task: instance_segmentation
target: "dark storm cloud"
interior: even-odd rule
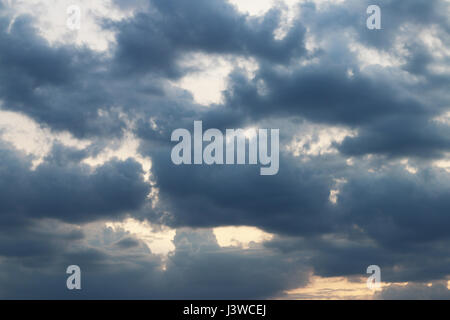
[[[172,164],[170,158],[170,151],[152,155],[155,178],[158,182],[161,200],[168,206],[162,211],[169,210],[170,216],[162,214],[165,223],[175,226],[184,226],[207,227],[221,225],[255,225],[270,231],[283,232],[298,234],[313,233],[330,229],[331,224],[326,218],[325,213],[329,211],[329,191],[334,183],[329,172],[316,172],[309,166],[304,164],[300,167],[291,157],[282,155],[280,161],[281,170],[277,175],[269,177],[259,175],[259,167],[242,167],[224,166],[218,168],[199,166],[177,166]]]
[[[339,197],[339,206],[351,214],[351,220],[362,226],[374,238],[390,247],[402,247],[405,243],[412,244],[449,237],[447,226],[450,222],[447,212],[450,212],[450,194],[449,173],[442,169],[422,169],[415,175],[398,168],[390,168],[381,173],[359,172],[357,176],[353,176],[342,188]]]
[[[410,35],[412,30],[420,30],[425,27],[436,26],[443,28],[448,32],[450,25],[446,12],[448,4],[441,0],[432,0],[428,1],[418,0],[381,0],[377,1],[363,0],[348,0],[342,3],[332,3],[320,10],[317,7],[313,2],[307,2],[300,5],[302,9],[301,18],[308,27],[312,28],[317,35],[322,36],[327,36],[327,33],[345,30],[351,30],[357,33],[357,40],[362,43],[378,49],[384,49],[388,50],[396,44],[396,38],[400,35]],[[378,5],[381,10],[381,30],[370,30],[366,28],[366,10],[371,5]],[[406,30],[402,30],[401,27],[406,27]]]
[[[446,15],[447,4],[443,1],[437,0],[425,1],[419,0],[405,1],[386,0],[378,2],[382,9],[383,21],[383,32],[370,33],[368,29],[362,28],[359,39],[363,42],[378,47],[390,47],[395,45],[397,35],[404,32],[401,28],[406,26],[406,28],[415,30],[433,26],[443,27],[449,31],[450,24]],[[370,1],[365,2],[369,3]]]
[[[182,231],[177,233],[174,242],[177,248],[174,255],[170,257],[168,268],[170,281],[181,281],[181,288],[191,288],[192,292],[185,292],[174,295],[183,298],[190,296],[197,298],[211,296],[217,298],[230,298],[245,299],[249,297],[260,298],[267,298],[275,296],[285,290],[292,289],[306,283],[309,270],[303,257],[294,257],[276,254],[269,259],[271,253],[257,248],[251,249],[246,252],[242,252],[238,249],[219,248],[212,234],[208,235],[208,232],[200,236],[196,233]],[[217,292],[211,291],[211,282],[221,287]],[[179,278],[179,274],[185,274],[186,277]],[[218,273],[224,275],[217,277]],[[187,265],[185,261],[191,261]]]
[[[413,156],[424,158],[439,158],[444,156],[450,149],[450,127],[416,115],[403,115],[377,121],[370,125],[360,130],[358,137],[347,137],[339,147],[339,150],[346,155],[355,156],[359,156],[367,154],[386,154],[395,157],[404,157]]]
[[[123,162],[115,160],[105,163],[91,172],[88,166],[78,163],[72,163],[44,162],[34,170],[30,169],[31,163],[17,152],[1,147],[0,152],[1,163],[0,168],[1,183],[0,206],[1,220],[27,218],[53,218],[73,222],[87,222],[103,218],[117,218],[124,215],[128,211],[137,210],[143,205],[150,190],[149,186],[143,179],[143,172],[140,164],[130,159]]]
[[[139,241],[135,240],[137,239],[130,238],[126,238],[116,243],[117,246],[123,249],[129,249],[135,247],[139,245]]]
[[[118,31],[117,39],[116,60],[117,68],[125,72],[144,72],[149,71],[162,73],[170,77],[175,77],[181,75],[182,71],[178,65],[177,60],[187,53],[194,52],[217,54],[229,54],[254,57],[275,63],[286,63],[293,57],[300,57],[304,52],[303,39],[305,30],[299,21],[290,30],[286,37],[281,40],[274,39],[274,31],[279,27],[281,11],[274,8],[261,18],[254,18],[241,14],[230,4],[222,0],[201,0],[190,2],[175,0],[150,0],[151,10],[147,13],[139,13],[131,19],[118,23],[115,27]]]
[[[381,269],[382,282],[426,282],[439,280],[447,277],[450,264],[448,245],[448,240],[426,242],[407,244],[404,240],[403,248],[384,246],[371,239],[363,229],[355,224],[347,225],[347,229],[341,227],[341,232],[322,236],[304,237],[278,238],[264,244],[272,250],[277,250],[286,254],[310,257],[309,264],[313,269],[315,275],[322,277],[355,277],[364,278],[368,277],[366,270],[369,265],[378,265]]]
[[[281,294],[284,290],[294,288],[306,284],[309,269],[302,265],[303,259],[280,254],[270,254],[265,250],[256,248],[249,250],[220,248],[211,231],[177,231],[174,242],[176,249],[168,258],[164,272],[161,267],[163,263],[160,257],[138,250],[124,251],[120,248],[99,249],[94,247],[88,248],[62,249],[53,255],[56,259],[50,261],[43,259],[39,268],[22,264],[23,260],[18,261],[11,258],[3,262],[0,267],[0,298],[18,298],[91,299],[101,297],[105,299],[162,299],[187,298],[232,299],[268,298]],[[66,280],[68,276],[65,272],[67,265],[78,264],[82,272],[82,290],[78,292],[66,290]],[[13,269],[18,265],[22,267]]]
[[[450,77],[431,72],[428,67],[433,63],[440,63],[427,48],[420,45],[406,33],[409,37],[401,45],[410,52],[401,68],[423,79],[419,84],[407,83],[400,70],[392,68],[384,70],[373,70],[369,73],[358,72],[357,55],[349,49],[353,40],[346,38],[338,27],[364,31],[359,40],[369,38],[368,34],[378,34],[383,40],[405,35],[399,28],[409,23],[420,29],[420,25],[435,26],[447,44],[448,36],[442,2],[438,1],[422,2],[389,1],[379,4],[387,15],[382,21],[395,21],[395,25],[373,33],[365,28],[365,4],[350,1],[343,4],[333,5],[319,12],[311,3],[302,5],[302,22],[307,23],[315,36],[324,38],[331,43],[330,47],[317,50],[310,58],[318,58],[320,62],[305,66],[291,64],[289,69],[285,70],[259,60],[260,68],[254,79],[248,79],[246,75],[236,72],[231,75],[225,98],[224,108],[211,111],[202,117],[215,123],[237,123],[256,121],[264,118],[300,116],[317,123],[342,124],[360,130],[360,136],[345,139],[340,151],[349,155],[382,154],[397,157],[407,156],[428,158],[439,157],[449,150],[448,125],[439,126],[431,120],[448,110],[449,97],[445,89],[450,83]],[[378,45],[375,49],[387,52],[394,52],[394,43],[386,43],[382,48]],[[349,70],[353,72],[353,76],[348,75]],[[344,41],[338,43],[334,38]]]
[[[41,37],[33,26],[34,20],[28,16],[19,16],[15,19],[11,16],[2,16],[0,20],[0,64],[2,71],[0,75],[0,95],[2,109],[24,113],[43,125],[47,126],[56,131],[68,131],[80,138],[100,137],[108,139],[121,137],[126,127],[126,120],[131,118],[133,120],[154,117],[168,121],[172,118],[182,118],[188,111],[189,106],[195,109],[195,105],[192,101],[192,96],[181,90],[167,87],[165,80],[155,75],[136,77],[130,75],[116,74],[113,67],[114,63],[103,54],[95,52],[85,47],[77,47],[66,45],[51,45]],[[154,140],[162,139],[159,135],[155,135]],[[147,120],[144,125],[149,126]]]
[[[347,62],[348,56],[357,59],[355,55],[343,47],[343,52],[332,61],[321,57],[321,63],[303,67],[295,66],[286,71],[263,63],[253,80],[239,73],[232,74],[228,90],[225,94],[225,105],[248,121],[274,117],[303,117],[313,122],[335,125],[344,125],[359,131],[357,137],[347,137],[339,148],[341,152],[350,155],[381,154],[396,157],[407,157],[438,158],[450,150],[449,125],[439,124],[432,120],[448,110],[448,93],[438,87],[449,87],[450,77],[438,76],[427,71],[419,75],[426,80],[418,85],[407,84],[397,72],[376,70],[369,74],[360,72],[353,62]],[[407,61],[407,68],[417,62]],[[214,118],[214,110],[206,118]],[[261,83],[265,86],[262,92],[259,87]],[[352,76],[347,75],[349,70],[353,72]]]
[[[310,270],[321,276],[364,275],[368,264],[380,264],[385,281],[422,281],[445,279],[449,269],[449,174],[444,170],[430,168],[430,163],[450,150],[449,126],[432,120],[449,110],[448,73],[435,71],[431,66],[448,64],[448,58],[440,58],[413,36],[423,27],[434,26],[444,46],[450,44],[444,1],[381,1],[383,30],[370,32],[365,28],[367,2],[348,1],[319,10],[311,3],[304,4],[286,37],[279,41],[272,36],[281,18],[277,7],[258,19],[240,13],[225,1],[195,1],[157,0],[132,3],[115,1],[122,9],[141,8],[134,16],[118,22],[104,21],[104,27],[117,33],[109,56],[71,45],[51,45],[39,36],[30,17],[20,16],[10,25],[12,17],[0,17],[0,97],[3,109],[24,113],[45,127],[93,140],[93,145],[81,151],[56,145],[36,170],[30,170],[31,159],[5,146],[0,147],[0,296],[12,298],[268,298],[305,283]],[[194,120],[203,120],[205,127],[224,128],[259,126],[280,128],[283,147],[307,123],[338,126],[357,131],[357,135],[333,144],[338,154],[294,157],[282,150],[279,175],[261,178],[257,167],[215,167],[195,166],[175,167],[170,160],[170,133],[177,128],[191,128]],[[219,247],[211,233],[194,233],[178,230],[174,243],[177,249],[170,255],[164,272],[161,257],[148,253],[140,241],[128,235],[104,235],[105,240],[93,245],[79,229],[58,223],[83,223],[106,219],[122,219],[126,214],[177,227],[210,227],[232,225],[256,226],[276,234],[276,239],[251,252]],[[237,57],[253,58],[260,67],[253,79],[237,68],[230,74],[222,103],[205,108],[196,104],[191,94],[174,86],[169,82],[196,70],[182,67],[181,59],[193,59],[195,53],[225,55],[233,62]],[[151,188],[143,179],[141,166],[133,160],[110,161],[93,170],[79,162],[107,147],[110,139],[122,136],[128,120],[134,121],[133,132],[142,140],[140,151],[152,158],[152,173],[160,200],[154,209],[146,199]],[[374,66],[361,70],[351,46],[355,41],[394,55],[398,36],[409,53],[399,66]],[[65,268],[72,263],[81,265],[86,286],[79,296],[65,289]],[[417,162],[418,173],[414,176],[392,161],[406,156]],[[344,179],[335,205],[329,201],[330,190],[336,188],[336,179]],[[318,49],[305,50],[306,32],[318,39]],[[347,166],[346,159],[354,155],[354,166]],[[54,230],[45,226],[49,217],[58,221],[50,224]],[[396,297],[388,289],[382,297]],[[410,23],[412,29],[401,28]]]
[[[2,109],[25,113],[37,121],[59,131],[69,131],[80,138],[90,135],[107,135],[111,137],[120,136],[125,125],[119,117],[118,113],[110,110],[116,104],[102,81],[106,75],[101,70],[103,65],[104,57],[84,47],[78,48],[64,45],[52,46],[44,39],[38,35],[38,31],[33,27],[33,18],[21,15],[14,19],[10,16],[0,17],[0,66],[2,70],[0,77],[0,98],[3,102]],[[111,111],[104,113],[108,116],[99,114],[99,110]]]
[[[84,238],[84,233],[80,230],[70,226],[66,226],[51,220],[44,220],[43,222],[31,221],[26,225],[6,226],[4,224],[0,225],[1,234],[0,237],[0,256],[15,259],[22,259],[24,264],[38,267],[43,261],[35,258],[45,258],[45,260],[52,260],[55,253],[63,249],[67,244],[76,242]],[[20,237],[16,236],[20,233]]]
[[[339,55],[325,49],[316,55],[322,62],[318,65],[302,67],[289,64],[290,57],[300,58],[304,54],[303,33],[299,18],[283,40],[274,40],[272,34],[278,25],[277,10],[270,12],[263,18],[251,18],[238,13],[232,6],[218,1],[188,3],[172,1],[153,1],[150,9],[115,25],[113,29],[117,30],[117,45],[114,51],[115,59],[111,61],[89,51],[65,47],[53,48],[35,34],[28,18],[19,17],[11,27],[10,33],[5,32],[9,21],[5,20],[2,40],[7,50],[3,52],[6,70],[18,70],[16,79],[4,81],[4,108],[22,111],[58,130],[68,130],[78,136],[97,134],[120,136],[125,125],[119,111],[138,119],[138,134],[145,139],[166,141],[173,129],[185,126],[194,120],[203,119],[210,122],[212,127],[237,126],[242,123],[275,116],[289,117],[300,116],[315,122],[347,125],[361,130],[361,136],[347,139],[340,150],[350,155],[377,153],[400,156],[438,157],[448,149],[448,128],[437,129],[429,120],[443,112],[447,101],[437,101],[435,88],[425,91],[423,86],[407,87],[400,78],[391,72],[377,73],[372,76],[358,72],[354,61],[357,57],[342,43]],[[180,69],[178,64],[180,57],[193,52],[242,55],[256,58],[261,67],[253,81],[238,73],[233,73],[225,97],[225,105],[209,111],[201,110],[193,104],[191,95],[174,97],[174,93],[164,89],[163,80],[155,74],[180,75],[190,71]],[[412,55],[405,68],[416,73],[425,69],[420,64],[430,64],[430,52],[423,52],[427,58],[423,63],[417,62],[417,55]],[[111,74],[108,69],[129,68],[140,72],[155,71],[154,77]],[[330,26],[336,21],[348,21],[343,18],[328,17],[327,12],[316,12],[317,20],[328,18]],[[443,88],[449,83],[448,78],[436,76],[427,71],[426,79],[440,82]],[[26,43],[35,54],[27,56],[16,50]],[[291,72],[280,72],[276,67],[277,62],[290,66]],[[153,131],[146,120],[152,116],[160,127]],[[348,5],[335,10],[356,14],[352,6]],[[431,98],[424,102],[414,95],[416,91]],[[410,15],[399,12],[399,20],[406,22]],[[262,95],[258,87],[262,82],[267,91]],[[354,78],[347,75],[348,69],[354,70]],[[427,127],[420,131],[412,129],[421,126]],[[186,35],[178,31],[189,30]],[[313,28],[314,32],[325,26]]]
[[[386,287],[380,292],[376,294],[376,299],[393,300],[450,300],[450,291],[447,287],[447,282],[437,282],[435,283],[431,283],[431,287],[429,284],[407,284],[406,286],[400,285],[393,285]]]
[[[450,205],[450,195],[449,174],[443,170],[422,169],[415,175],[399,167],[392,167],[379,172],[366,172],[363,168],[353,169],[350,175],[346,177],[347,182],[341,186],[337,202],[327,219],[334,226],[334,230],[325,237],[318,232],[309,237],[293,238],[281,238],[267,243],[266,246],[286,252],[308,252],[316,274],[325,277],[359,275],[364,276],[366,267],[373,264],[379,265],[383,271],[383,279],[388,282],[429,281],[445,278],[450,267],[450,254],[448,247],[450,240],[448,232]]]
[[[241,108],[255,117],[266,117],[279,114],[287,116],[298,115],[319,123],[342,124],[353,126],[362,126],[375,120],[389,116],[401,115],[405,116],[413,114],[420,116],[425,114],[425,107],[413,99],[401,96],[401,92],[396,91],[389,82],[378,78],[372,79],[358,72],[354,77],[347,76],[347,68],[326,64],[317,66],[305,67],[292,69],[287,72],[279,72],[274,68],[262,68],[255,80],[243,84],[242,78],[236,79],[229,91],[228,104],[235,108]],[[258,81],[263,81],[268,89],[264,95],[259,94],[257,85]]]

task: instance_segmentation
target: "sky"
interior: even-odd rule
[[[0,0],[0,299],[450,299],[450,0],[276,0],[69,0]],[[278,175],[261,176],[256,166],[175,166],[171,160],[171,133],[178,128],[192,129],[194,121],[202,121],[204,128],[280,129],[280,162]],[[368,30],[366,7],[375,4],[381,8],[381,30]],[[66,268],[72,265],[80,266],[82,290],[68,290]],[[381,287],[374,291],[366,286],[367,268],[373,264],[381,267]],[[68,28],[68,6],[80,7],[80,29]]]

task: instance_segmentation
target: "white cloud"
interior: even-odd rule
[[[214,103],[219,103],[223,102],[222,92],[226,89],[227,83],[227,79],[231,71],[235,68],[240,68],[247,73],[248,78],[253,78],[258,67],[256,63],[253,59],[248,59],[215,55],[199,54],[190,54],[180,63],[183,67],[192,69],[193,70],[181,79],[171,84],[188,91],[192,94],[195,101],[199,104],[207,106]]]
[[[83,162],[91,166],[99,166],[110,160],[115,159],[119,160],[124,161],[131,158],[141,164],[145,174],[144,178],[148,181],[150,179],[151,161],[150,157],[145,157],[141,155],[138,151],[139,146],[140,142],[131,132],[126,132],[123,138],[119,140],[115,141],[114,140],[110,141],[107,147],[94,157],[85,158]]]
[[[274,2],[273,0],[227,0],[231,3],[240,11],[244,13],[247,13],[253,15],[261,15],[268,11],[273,6]]]
[[[291,152],[293,155],[298,157],[317,156],[326,154],[337,153],[337,151],[333,146],[333,142],[340,143],[347,137],[353,137],[357,135],[357,131],[344,128],[310,124],[307,124],[302,127],[301,131],[295,136],[287,147],[287,151]]]
[[[35,167],[41,163],[44,157],[48,155],[54,143],[57,142],[67,146],[82,149],[88,146],[91,142],[87,140],[80,140],[75,138],[67,132],[58,133],[54,133],[49,129],[40,125],[30,118],[19,113],[0,110],[0,139],[10,143],[16,148],[35,158],[33,162],[33,167]]]
[[[152,252],[152,253],[157,254],[166,255],[175,249],[173,242],[176,232],[176,230],[166,227],[158,227],[153,226],[148,222],[142,222],[135,219],[130,218],[122,222],[110,222],[106,223],[106,226],[111,228],[115,231],[120,230],[124,230],[128,232],[137,238],[145,242]]]
[[[229,227],[224,227],[214,228],[213,231],[215,235],[219,245],[222,247],[240,247],[246,249],[250,247],[252,243],[260,243],[264,241],[267,241],[273,238],[272,234],[267,233],[260,229],[255,227],[237,226],[233,226]]]
[[[119,20],[132,14],[132,12],[122,11],[117,8],[113,5],[111,0],[98,0],[94,1],[88,0],[16,0],[7,2],[10,11],[16,16],[24,14],[30,15],[36,19],[35,26],[41,35],[51,43],[73,43],[79,45],[86,45],[92,49],[97,50],[106,50],[110,42],[114,40],[114,34],[101,28],[98,18],[104,17],[115,20]],[[67,8],[72,5],[77,5],[81,10],[81,26],[80,30],[70,30],[67,26],[67,20],[69,16],[67,13]]]

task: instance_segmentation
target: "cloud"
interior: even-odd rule
[[[410,284],[403,286],[393,285],[383,289],[381,293],[377,294],[377,298],[381,299],[390,300],[450,300],[450,291],[447,287],[447,285],[444,281],[444,283],[420,284]]]
[[[114,35],[104,52],[70,42],[50,42],[41,34],[36,13],[24,15],[0,4],[0,114],[16,115],[4,120],[0,150],[0,297],[9,298],[266,298],[284,296],[288,290],[307,285],[311,274],[323,277],[364,277],[367,265],[380,265],[384,282],[411,282],[407,287],[388,286],[378,297],[390,299],[401,296],[447,297],[442,283],[449,275],[449,173],[433,164],[447,160],[450,149],[448,122],[442,120],[449,110],[449,41],[448,1],[382,1],[382,30],[370,32],[365,27],[367,1],[341,1],[337,3],[300,2],[283,38],[277,35],[286,10],[280,4],[259,15],[246,15],[225,0],[159,0],[126,2],[118,0],[109,3],[119,16],[99,15],[96,28]],[[202,120],[205,128],[281,128],[280,172],[276,176],[260,177],[257,166],[174,166],[170,160],[170,133],[176,128],[192,128],[194,120]],[[231,66],[222,75],[221,98],[208,105],[198,105],[192,93],[179,87],[180,81],[209,73],[209,65],[196,62],[195,57],[227,62]],[[171,253],[153,252],[140,235],[120,228],[104,228],[104,224],[120,223],[130,218],[177,230]],[[214,235],[214,227],[256,227],[272,237],[245,247],[220,247]],[[50,136],[28,154],[21,152],[21,124],[13,121],[19,117],[31,118],[39,133]],[[83,271],[83,292],[76,293],[65,290],[66,266],[79,263]],[[76,149],[58,138],[63,134],[75,139]],[[251,61],[251,72],[241,63]],[[429,281],[437,284],[430,287],[421,284]]]
[[[34,170],[30,169],[31,165],[28,159],[19,153],[7,148],[1,147],[0,152],[1,165],[0,172],[3,178],[0,211],[1,220],[5,222],[9,219],[16,220],[22,218],[53,218],[69,222],[88,222],[104,218],[116,219],[130,211],[139,209],[143,206],[151,187],[144,181],[141,165],[131,159],[122,162],[115,160],[110,161],[98,167],[91,172],[90,167],[77,162],[84,157],[82,151],[69,149],[63,150],[59,147],[55,148],[51,156]]]
[[[23,264],[23,260],[8,259],[3,262],[0,268],[0,297],[26,299],[40,298],[49,299],[94,299],[99,297],[113,299],[165,299],[193,299],[207,297],[217,299],[227,299],[266,298],[275,296],[285,289],[302,285],[307,282],[308,269],[301,266],[300,259],[296,257],[296,263],[292,264],[292,258],[282,255],[272,254],[257,248],[249,250],[219,248],[212,231],[200,231],[186,230],[177,232],[174,242],[176,249],[169,257],[164,269],[162,258],[148,253],[144,249],[130,250],[131,247],[116,246],[99,248],[85,245],[75,247],[71,242],[72,249],[62,248],[52,255],[58,259],[48,260],[41,260],[40,266]],[[78,292],[69,291],[65,287],[65,269],[72,264],[80,265],[82,273],[82,290]],[[113,235],[110,230],[103,230],[111,240],[120,235]],[[34,259],[39,259],[44,257],[37,252]],[[128,237],[118,242],[130,241]],[[97,230],[97,234],[102,234],[102,229]]]
[[[249,55],[276,63],[286,62],[294,56],[298,56],[304,53],[303,42],[304,28],[300,23],[296,24],[283,40],[276,40],[273,35],[280,22],[281,11],[273,9],[260,18],[249,17],[240,13],[226,1],[218,0],[209,1],[201,0],[190,3],[184,1],[172,0],[166,1],[152,0],[150,12],[136,14],[133,18],[116,24],[118,31],[117,40],[116,59],[117,67],[126,72],[153,72],[162,73],[170,77],[178,77],[183,72],[177,66],[177,60],[186,53],[199,51],[204,53],[217,54]]]
[[[168,157],[170,152],[152,155],[154,176],[158,184],[160,201],[168,207],[163,210],[170,212],[170,216],[164,215],[164,222],[174,226],[184,226],[207,227],[225,225],[252,225],[264,228],[269,231],[288,232],[313,232],[329,228],[329,224],[318,219],[321,213],[325,213],[327,209],[331,179],[324,176],[320,173],[316,173],[310,168],[296,166],[292,158],[282,156],[280,162],[285,169],[269,179],[258,174],[259,167],[236,167],[224,166],[219,168],[200,166],[190,166],[186,167],[173,165]]]

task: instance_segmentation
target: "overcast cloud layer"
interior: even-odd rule
[[[450,272],[450,4],[447,0],[381,0],[382,30],[366,29],[366,8],[374,2],[357,0],[330,2],[319,1],[281,2],[259,16],[245,13],[226,0],[116,0],[108,2],[116,17],[103,10],[91,11],[80,2],[85,14],[94,15],[98,36],[112,35],[107,47],[100,50],[73,40],[73,33],[63,24],[49,31],[39,18],[46,1],[13,4],[0,0],[0,114],[9,125],[0,128],[0,298],[160,298],[171,299],[224,298],[245,299],[285,297],[287,291],[307,286],[313,276],[363,278],[369,265],[380,265],[384,282],[391,284],[373,298],[450,298],[447,282]],[[175,166],[170,160],[172,130],[179,128],[192,129],[194,120],[203,120],[203,128],[280,128],[280,170],[277,176],[259,176],[259,166]],[[174,249],[166,256],[153,252],[141,238],[123,229],[104,226],[106,222],[120,222],[127,218],[148,222],[155,228],[175,228]],[[220,99],[206,106],[195,99],[195,93],[179,85],[191,76],[215,71],[215,61],[221,61],[229,67]],[[249,247],[220,245],[212,229],[227,226],[252,226],[272,235],[270,239],[251,243]],[[26,150],[18,132],[26,129],[10,115],[18,113],[44,133],[46,143],[37,142],[37,151]],[[66,267],[75,264],[82,268],[83,291],[73,293],[65,288]],[[120,141],[137,141],[135,149],[104,158],[105,150],[119,150]],[[56,41],[50,41],[46,31],[64,34]],[[145,160],[151,161],[151,170],[145,167]],[[60,14],[66,22],[65,6]]]

